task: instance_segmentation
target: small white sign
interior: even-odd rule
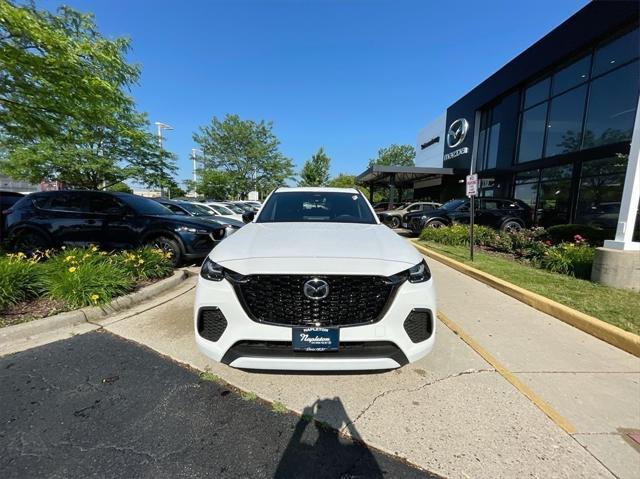
[[[474,197],[478,195],[478,174],[466,175],[466,197]]]

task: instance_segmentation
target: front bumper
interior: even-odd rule
[[[194,327],[196,343],[202,353],[219,362],[224,362],[233,367],[249,369],[283,370],[331,371],[383,370],[397,368],[408,362],[418,361],[432,350],[435,340],[435,317],[436,307],[433,280],[414,284],[407,282],[401,285],[382,319],[372,324],[340,328],[340,351],[315,353],[285,351],[281,355],[276,348],[261,356],[259,347],[252,353],[242,354],[242,344],[254,342],[277,343],[280,348],[292,342],[292,327],[264,324],[251,320],[240,303],[232,286],[227,280],[216,282],[199,278],[194,307]],[[203,308],[217,308],[225,317],[227,324],[219,339],[212,341],[203,338],[198,332],[197,322],[199,311]],[[425,340],[414,343],[405,330],[404,323],[412,310],[430,310],[432,318],[431,335]],[[355,343],[373,346],[366,351],[357,353],[347,352]],[[396,352],[392,354],[380,345],[396,347]]]

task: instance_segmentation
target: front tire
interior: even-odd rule
[[[42,252],[52,247],[50,240],[41,233],[31,230],[24,230],[16,233],[11,242],[12,249],[16,252],[22,252],[29,256],[39,251]]]
[[[170,237],[166,236],[160,236],[148,242],[148,246],[154,247],[159,249],[166,253],[170,253],[171,255],[170,259],[173,266],[177,267],[181,264],[182,260],[182,252],[179,243],[174,239]]]
[[[434,228],[440,228],[445,226],[447,225],[443,222],[439,220],[432,220],[425,225],[425,227]]]
[[[502,225],[501,229],[503,232],[510,233],[516,233],[521,231],[523,227],[523,226],[520,222],[513,220],[508,220]]]

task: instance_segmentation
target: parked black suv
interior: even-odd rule
[[[153,200],[168,208],[174,214],[184,216],[196,217],[199,219],[209,221],[225,228],[226,232],[225,237],[235,232],[245,224],[241,221],[217,215],[210,209],[206,206],[199,204],[181,200],[173,200],[161,198],[154,198]]]
[[[186,259],[193,260],[202,258],[208,254],[214,246],[215,241],[221,240],[225,234],[225,228],[214,222],[174,214],[158,203],[149,199],[129,194],[94,191],[51,191],[31,194],[14,204],[8,211],[6,221],[8,244],[14,250],[27,252],[65,245],[81,246],[95,244],[106,250],[131,248],[143,245],[152,245],[172,253],[172,260],[176,266]]]
[[[0,191],[0,242],[4,241],[5,235],[5,218],[7,214],[8,209],[25,196],[23,194],[15,192]]]
[[[514,199],[490,198],[478,198],[475,202],[475,217],[473,221],[477,224],[487,226],[505,231],[518,231],[523,228],[531,225],[533,211],[528,205],[520,200]],[[430,211],[417,212],[407,215],[407,221],[413,234],[419,234],[424,227],[439,227],[456,223],[468,224],[470,220],[470,199],[453,199],[444,204],[440,208]]]

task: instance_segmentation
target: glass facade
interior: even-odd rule
[[[640,86],[640,53],[638,28],[600,46],[524,89],[520,117],[519,143],[516,156],[516,163],[523,163],[609,144],[627,141],[631,139]]]

